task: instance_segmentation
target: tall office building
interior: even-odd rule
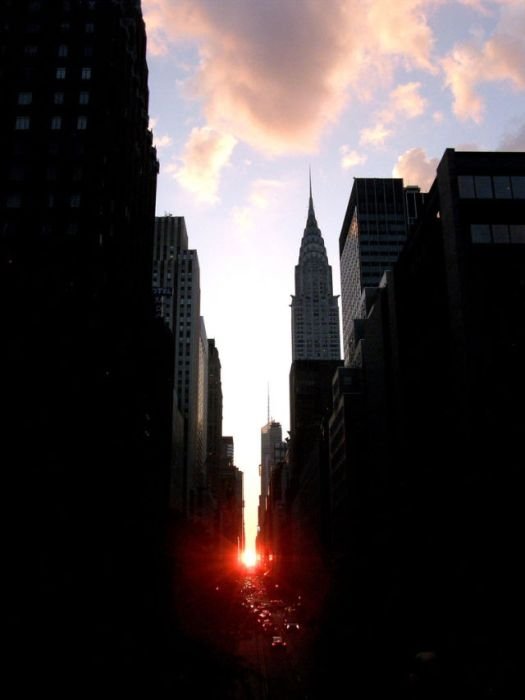
[[[177,307],[174,313],[175,363],[175,386],[181,411],[185,420],[185,435],[183,492],[184,508],[187,512],[192,512],[206,457],[206,423],[207,343],[203,320],[200,314],[200,272],[197,250],[181,250],[177,258],[175,280],[175,298]]]
[[[222,436],[223,404],[223,399],[221,377],[221,366],[219,354],[214,339],[208,339],[208,397],[207,420],[207,457],[209,461],[216,463],[221,459]]]
[[[2,400],[6,405],[2,451],[9,516],[13,524],[6,564],[10,593],[12,649],[24,650],[22,664],[51,675],[59,657],[66,668],[86,665],[75,677],[85,677],[107,661],[99,633],[115,641],[111,653],[115,666],[127,655],[118,640],[127,611],[135,609],[134,630],[139,630],[147,612],[139,601],[154,600],[152,572],[159,569],[153,553],[158,518],[147,517],[165,507],[164,481],[169,457],[170,371],[170,339],[154,316],[151,288],[151,265],[157,162],[149,126],[145,28],[138,0],[2,1],[0,5],[0,150],[0,297],[3,337]]]
[[[356,343],[354,321],[363,317],[366,312],[367,300],[362,298],[364,289],[377,287],[384,272],[391,269],[407,239],[408,226],[415,221],[423,197],[416,186],[404,188],[402,179],[355,178],[339,240],[343,332],[343,350],[346,365],[350,365]]]
[[[177,258],[181,251],[188,250],[188,237],[184,217],[177,217],[170,215],[155,218],[155,228],[153,248],[153,266],[152,277],[156,308],[156,315],[163,320],[173,333],[175,328],[177,307],[176,296]]]
[[[261,484],[259,514],[259,527],[263,527],[266,499],[268,495],[269,484],[272,470],[276,463],[276,448],[282,444],[282,428],[280,423],[269,419],[267,424],[261,428],[261,463],[260,468]]]
[[[310,181],[310,192],[307,222],[301,243],[298,265],[295,268],[295,293],[292,297],[292,360],[314,359],[327,360],[336,360],[340,358],[340,343],[338,297],[333,295],[332,274],[322,236],[316,220],[314,209]]]
[[[188,250],[188,237],[184,217],[167,215],[155,218],[153,249],[152,283],[156,315],[173,334],[178,326],[179,305],[177,301],[177,274],[178,258],[181,252]],[[184,486],[185,480],[185,421],[176,387],[174,386],[171,430],[172,442],[170,474],[170,508],[179,513],[184,511],[186,502]],[[174,346],[171,361],[175,372],[175,348]]]

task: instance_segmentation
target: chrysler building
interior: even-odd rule
[[[332,270],[329,264],[323,239],[315,217],[310,177],[310,190],[308,216],[301,244],[298,264],[295,268],[295,293],[292,297],[292,360],[340,360],[340,342],[338,297],[333,295],[332,278]]]

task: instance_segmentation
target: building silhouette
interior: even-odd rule
[[[15,674],[31,665],[40,689],[88,677],[94,680],[105,671],[121,669],[141,655],[141,635],[161,610],[163,598],[159,578],[164,511],[167,504],[173,374],[173,347],[169,332],[155,319],[151,283],[155,193],[158,165],[149,127],[145,28],[139,2],[26,2],[0,3],[0,90],[3,98],[0,119],[0,276],[5,362],[2,366],[2,401],[7,416],[2,451],[11,535],[5,558],[10,613],[6,622]]]
[[[310,180],[310,190],[308,216],[301,243],[298,265],[295,268],[295,293],[292,297],[291,309],[292,329],[292,360],[318,359],[323,360],[336,360],[340,358],[339,314],[337,296],[333,296],[332,271],[329,264],[323,239],[315,215]]]
[[[184,217],[166,216],[155,218],[153,246],[152,281],[156,317],[161,319],[174,335],[179,326],[179,316],[180,312],[177,293],[178,261],[180,253],[188,250],[188,237]],[[173,393],[171,466],[170,471],[170,507],[174,513],[184,514],[186,501],[185,494],[185,416],[182,410],[176,386]],[[175,355],[177,348],[174,344],[172,361],[174,377],[178,369]]]
[[[282,427],[280,423],[269,418],[268,423],[261,428],[261,462],[260,467],[261,487],[259,503],[259,528],[263,527],[265,518],[266,504],[272,470],[276,463],[276,449],[282,442]]]
[[[515,619],[521,596],[516,556],[522,524],[519,490],[525,370],[521,359],[525,350],[525,154],[517,153],[456,152],[449,148],[439,163],[436,176],[417,221],[393,269],[384,274],[362,321],[350,368],[344,368],[334,383],[334,411],[330,421],[332,498],[333,550],[337,561],[339,595],[356,603],[347,607],[346,617],[332,620],[330,632],[333,637],[352,629],[351,654],[356,658],[356,690],[373,690],[373,694],[406,688],[410,667],[423,696],[444,697],[452,692],[467,697],[516,693],[523,683],[517,646],[521,631]],[[337,648],[328,647],[335,688],[342,657]],[[422,669],[422,659],[439,659],[439,670]]]
[[[402,179],[355,178],[339,240],[343,331],[343,345],[345,364],[349,363],[357,342],[355,336],[359,334],[359,323],[356,328],[353,322],[366,316],[366,305],[371,303],[370,295],[374,294],[373,289],[377,287],[385,270],[391,269],[406,241],[409,226],[414,222],[422,202],[422,196],[417,187],[404,187]]]

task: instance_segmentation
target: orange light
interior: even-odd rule
[[[242,554],[241,558],[243,563],[247,568],[254,568],[257,562],[257,557],[255,551],[250,549],[246,549]]]

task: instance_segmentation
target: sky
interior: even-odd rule
[[[198,250],[201,273],[201,309],[209,338],[214,338],[220,354],[224,403],[223,434],[234,436],[236,465],[244,472],[246,537],[249,548],[255,539],[259,490],[260,430],[267,421],[267,395],[269,386],[271,416],[289,430],[289,373],[291,362],[290,295],[294,293],[294,272],[308,209],[308,172],[311,167],[314,206],[332,267],[335,295],[340,291],[338,240],[354,177],[403,177],[405,184],[429,188],[444,150],[525,150],[525,0],[141,0],[147,29],[151,124],[160,162],[156,213],[185,217],[190,247]]]

